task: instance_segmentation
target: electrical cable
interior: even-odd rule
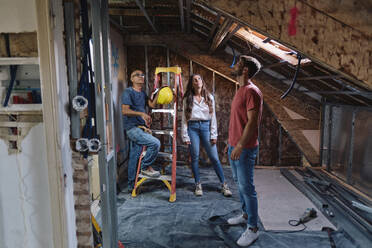
[[[236,55],[233,47],[231,47],[232,51],[234,58],[233,56],[233,61],[231,65],[230,64],[230,68],[233,68],[235,66],[236,62]]]

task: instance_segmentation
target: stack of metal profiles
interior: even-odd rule
[[[371,209],[372,203],[367,199],[348,189],[332,178],[322,172],[308,168],[304,170],[296,169],[295,172],[285,169],[281,169],[281,173],[296,187],[309,198],[326,217],[340,230],[344,230],[353,241],[360,247],[371,247],[372,241],[372,216]]]

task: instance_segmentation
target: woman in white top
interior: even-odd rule
[[[217,124],[216,119],[214,98],[205,87],[205,84],[202,78],[199,74],[194,74],[190,76],[186,91],[183,100],[182,129],[182,140],[190,147],[192,169],[194,176],[196,185],[195,194],[200,197],[203,193],[200,181],[199,168],[199,159],[200,141],[203,146],[212,163],[216,173],[222,185],[222,192],[224,196],[232,196],[231,192],[226,184],[221,164],[219,159],[216,145],[217,139]]]

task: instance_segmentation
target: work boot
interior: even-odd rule
[[[201,183],[196,183],[195,194],[197,196],[202,196],[203,194]]]
[[[247,216],[245,214],[241,214],[241,215],[236,216],[228,219],[227,222],[228,224],[232,225],[245,224],[247,221]]]
[[[226,197],[228,197],[232,196],[232,193],[229,188],[226,182],[222,184],[222,191],[221,189],[222,194]]]
[[[155,170],[151,167],[146,168],[148,169],[142,170],[142,174],[149,177],[153,177],[156,178],[160,176],[160,172]]]
[[[248,227],[244,233],[243,231],[243,233],[239,239],[238,238],[237,244],[240,246],[248,246],[254,242],[254,241],[258,239],[259,234],[257,230],[254,233],[253,229]]]

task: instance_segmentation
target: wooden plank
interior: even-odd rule
[[[4,57],[0,58],[0,65],[17,65],[34,64],[38,64],[39,62],[39,58],[37,57],[11,57],[5,58],[7,57]]]
[[[212,41],[212,44],[209,50],[209,53],[213,53],[216,50],[227,35],[229,33],[230,29],[233,24],[233,20],[229,19],[226,18],[220,28],[217,32]]]
[[[62,163],[60,143],[58,139],[60,130],[58,122],[59,116],[56,107],[58,104],[58,99],[57,85],[54,48],[54,35],[52,31],[54,25],[50,3],[49,1],[40,0],[36,0],[38,35],[38,48],[44,48],[40,50],[40,71],[41,87],[43,99],[43,108],[45,127],[46,153],[48,170],[49,192],[50,201],[53,239],[53,247],[67,248],[69,244],[68,240],[66,208],[65,198],[64,175],[61,167]]]
[[[217,28],[217,27],[219,24],[221,16],[219,13],[216,17],[215,21],[211,29],[210,28],[210,32],[208,36],[208,43],[211,40]]]

